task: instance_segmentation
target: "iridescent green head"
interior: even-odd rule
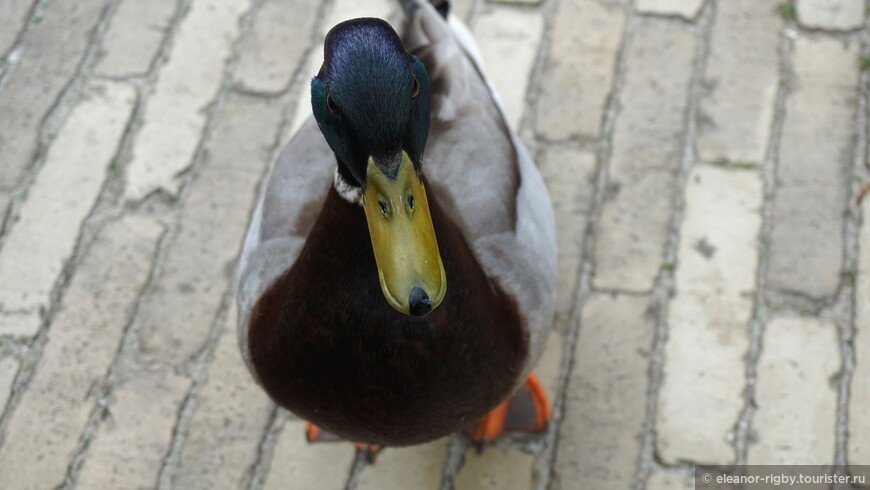
[[[405,51],[398,36],[389,24],[380,19],[362,18],[339,23],[328,33],[324,45],[324,61],[319,73],[311,82],[312,108],[321,131],[336,156],[339,175],[349,185],[360,188],[382,290],[389,304],[404,314],[425,315],[440,304],[446,292],[446,279],[434,231],[422,176],[422,160],[429,132],[430,98],[430,82],[423,64]]]

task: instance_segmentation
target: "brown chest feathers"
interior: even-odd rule
[[[429,202],[447,280],[447,292],[442,304],[425,318],[400,314],[388,305],[379,286],[376,266],[363,210],[343,200],[332,189],[296,263],[264,293],[255,306],[248,331],[251,359],[263,387],[278,404],[323,428],[352,441],[388,445],[406,445],[424,442],[454,432],[487,412],[509,395],[520,374],[528,349],[528,334],[520,319],[515,303],[485,275],[454,223],[446,217],[434,199]]]

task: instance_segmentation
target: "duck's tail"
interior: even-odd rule
[[[447,19],[449,8],[449,0],[428,0],[444,19]],[[411,18],[413,13],[418,7],[417,0],[398,0],[405,13],[407,18]]]

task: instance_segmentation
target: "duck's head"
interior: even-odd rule
[[[313,112],[321,131],[337,157],[338,174],[344,183],[360,190],[383,294],[392,307],[405,314],[426,315],[440,304],[446,292],[446,276],[439,252],[422,177],[422,159],[429,129],[430,85],[425,68],[419,60],[405,51],[398,36],[389,24],[379,19],[366,18],[347,21],[337,25],[326,35],[323,66],[311,83]]]

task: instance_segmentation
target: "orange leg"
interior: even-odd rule
[[[306,421],[305,428],[305,432],[306,438],[309,443],[324,442],[331,442],[344,441],[339,436],[323,430],[311,423]],[[366,459],[369,463],[373,463],[377,455],[383,448],[379,445],[360,443],[354,443],[358,453],[363,454]]]
[[[485,415],[477,422],[476,427],[471,435],[472,440],[479,445],[494,441],[504,430],[505,419],[509,406],[509,401],[504,401]]]
[[[321,433],[320,429],[315,425],[311,423],[306,421],[305,426],[306,438],[307,442],[311,443],[317,441],[318,441],[319,437]]]
[[[504,431],[510,431],[541,432],[545,431],[551,418],[551,409],[545,392],[542,385],[536,376],[532,373],[514,396],[498,405],[478,421],[465,429],[466,434],[482,449],[483,445],[493,441]]]
[[[525,386],[530,392],[535,408],[536,419],[535,420],[535,427],[538,431],[542,432],[546,430],[548,424],[551,419],[551,408],[545,391],[543,386],[534,373],[530,373]]]

